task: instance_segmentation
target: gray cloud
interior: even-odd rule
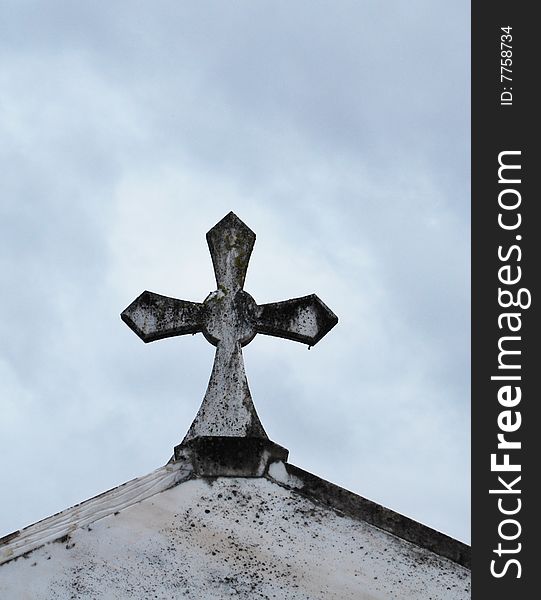
[[[164,464],[192,421],[209,377],[214,350],[199,336],[144,345],[119,321],[118,314],[142,289],[201,301],[215,284],[203,233],[232,209],[258,234],[246,287],[260,303],[315,292],[341,317],[338,327],[314,349],[260,336],[244,351],[255,403],[270,437],[290,449],[293,463],[464,540],[469,539],[469,136],[468,3],[418,2],[347,2],[127,3],[15,2],[5,5],[0,47],[7,60],[0,76],[1,236],[0,396],[2,404],[0,482],[5,490],[0,529],[6,533]]]

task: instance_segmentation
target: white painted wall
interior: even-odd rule
[[[220,478],[211,483],[200,479],[190,480],[126,507],[115,505],[119,512],[74,529],[66,541],[49,543],[25,556],[0,565],[0,598],[22,600],[85,598],[122,599],[202,599],[245,598],[368,600],[464,600],[470,598],[470,573],[467,569],[367,524],[344,517],[266,479]],[[110,492],[101,497],[102,509],[106,508]]]

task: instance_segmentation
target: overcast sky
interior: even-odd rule
[[[469,3],[430,0],[388,1],[77,2],[5,0],[0,11],[0,282],[0,487],[1,491],[0,536],[162,466],[186,433],[203,397],[215,352],[200,334],[145,344],[119,319],[119,313],[144,290],[201,302],[216,286],[204,234],[231,209],[258,234],[244,288],[261,304],[315,292],[340,318],[339,324],[314,348],[260,334],[244,351],[247,374],[257,410],[270,438],[289,449],[291,463],[460,539],[469,539]]]

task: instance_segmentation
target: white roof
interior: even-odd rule
[[[309,481],[288,472],[295,468],[280,462],[271,464],[267,477],[237,477],[195,478],[182,462],[173,462],[147,476],[135,480],[5,538],[0,547],[0,597],[37,600],[80,597],[114,599],[137,598],[192,598],[196,599],[251,598],[370,600],[392,599],[454,600],[470,598],[470,571],[459,563],[401,538],[370,523],[324,505],[303,491]]]

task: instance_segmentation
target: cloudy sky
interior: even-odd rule
[[[0,282],[0,486],[1,490],[0,535],[21,527],[163,465],[189,428],[205,391],[215,351],[200,334],[145,345],[120,321],[119,314],[143,289],[199,302],[216,286],[204,234],[231,209],[258,234],[245,286],[259,304],[316,292],[341,320],[315,348],[260,335],[243,351],[254,402],[270,438],[289,449],[291,463],[462,540],[469,541],[469,5],[468,1],[214,1],[95,2],[4,0],[0,22]]]

